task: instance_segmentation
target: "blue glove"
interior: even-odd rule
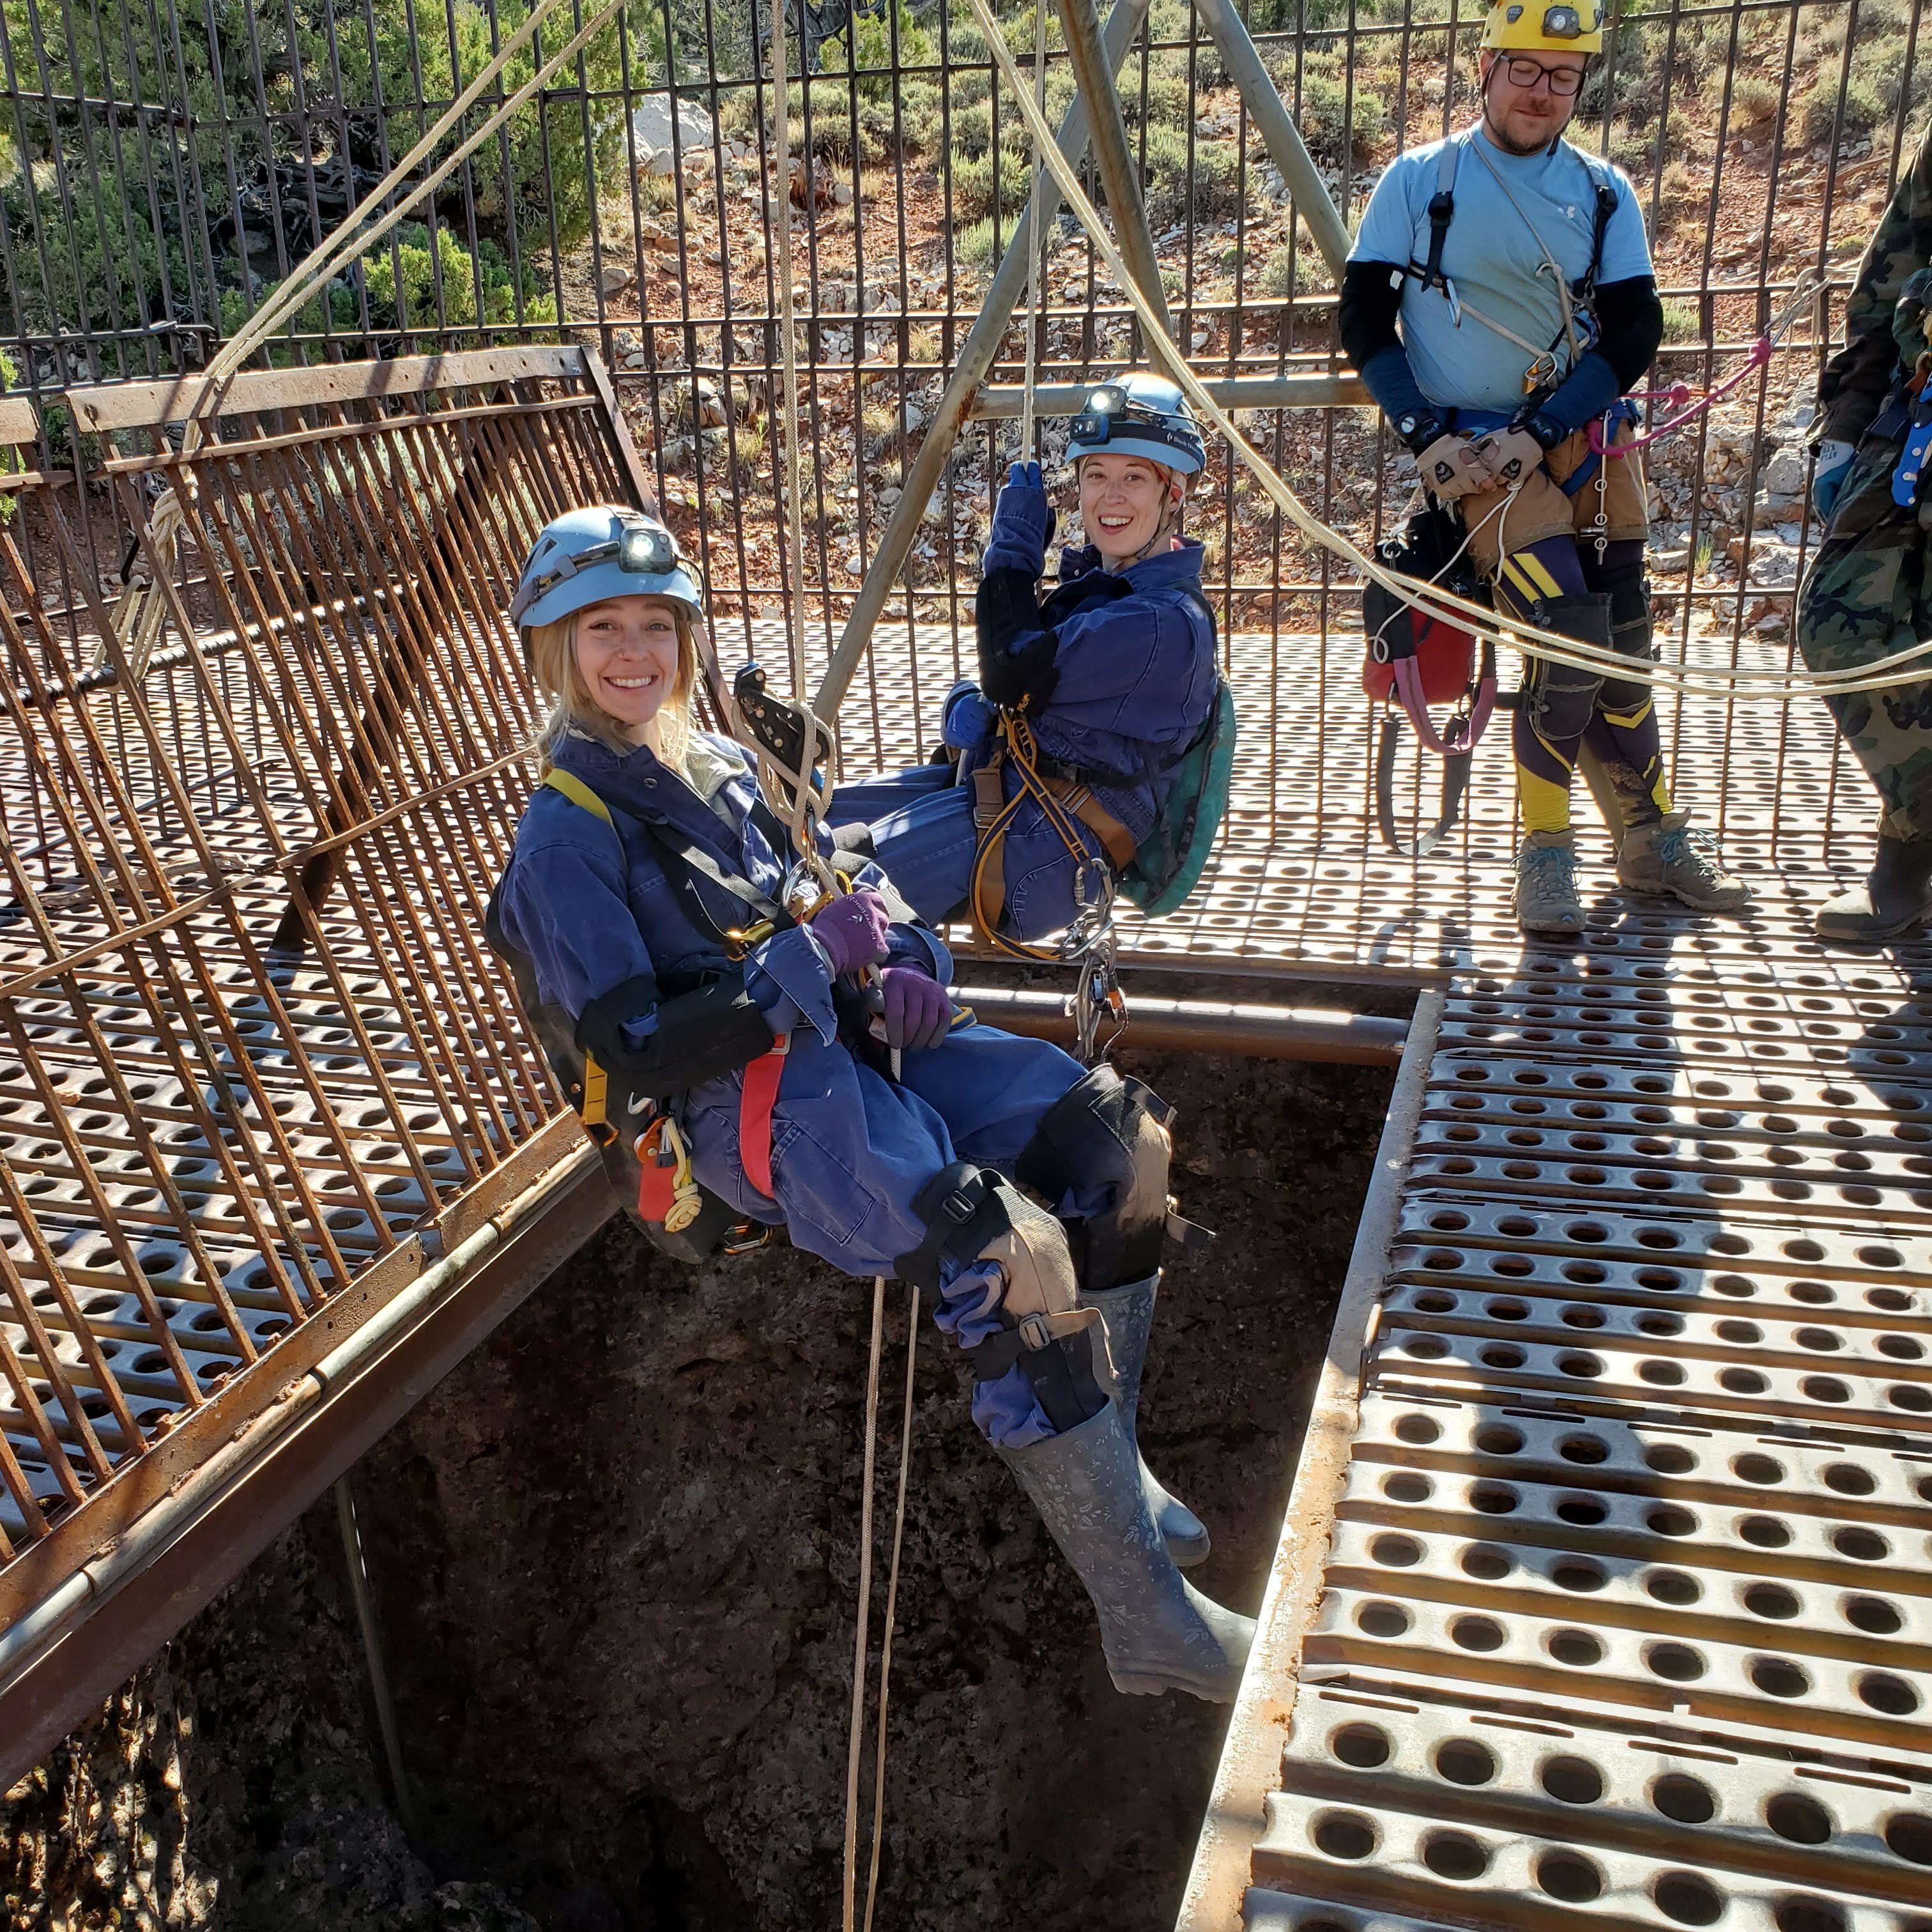
[[[969,680],[961,680],[948,697],[943,717],[942,734],[945,743],[954,751],[971,751],[987,742],[993,734],[997,724],[995,711],[978,686]]]
[[[1844,484],[1856,453],[1853,444],[1833,438],[1821,441],[1817,448],[1816,460],[1811,488],[1811,499],[1814,508],[1821,520],[1828,521]]]
[[[1022,569],[1036,578],[1044,573],[1046,550],[1057,524],[1057,515],[1048,502],[1042,469],[1039,463],[1013,464],[1008,481],[999,494],[982,566],[983,572],[1003,568]]]

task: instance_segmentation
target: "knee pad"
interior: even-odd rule
[[[1174,1111],[1140,1081],[1124,1078],[1110,1066],[1101,1066],[1088,1072],[1048,1109],[1014,1166],[1016,1178],[1056,1207],[1076,1198],[1090,1210],[1069,1218],[1068,1239],[1082,1287],[1094,1292],[1144,1278],[1158,1269],[1170,1214],[1168,1184],[1171,1145],[1166,1130]]]
[[[1636,659],[1654,659],[1652,604],[1641,550],[1637,554],[1624,561],[1609,564],[1597,574],[1598,588],[1609,599],[1610,644],[1621,655]]]
[[[1527,661],[1525,683],[1530,716],[1540,735],[1554,743],[1580,736],[1589,723],[1603,680],[1601,674],[1558,664],[1532,656]],[[1585,592],[1545,600],[1536,604],[1532,615],[1540,628],[1604,648],[1611,646],[1611,599],[1608,596]]]
[[[1028,1200],[996,1172],[961,1161],[942,1171],[915,1197],[914,1208],[927,1222],[920,1246],[895,1259],[897,1275],[936,1297],[940,1290],[940,1262],[949,1259],[961,1268],[978,1261],[996,1264],[1002,1276],[995,1303],[979,1312],[998,1324],[994,1332],[967,1352],[976,1382],[993,1381],[1018,1366],[1055,1430],[1064,1431],[1098,1414],[1108,1400],[1095,1373],[1094,1340],[1105,1346],[1105,1326],[1097,1310],[1077,1307],[1076,1282],[1065,1232],[1055,1218]]]

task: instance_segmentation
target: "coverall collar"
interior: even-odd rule
[[[1137,592],[1199,582],[1204,552],[1200,540],[1182,536],[1180,548],[1156,554],[1132,565],[1116,575]],[[1096,545],[1066,546],[1061,554],[1060,581],[1064,584],[1101,572],[1101,554]]]
[[[724,777],[710,803],[700,797],[686,778],[667,766],[650,747],[640,746],[622,753],[590,735],[572,730],[557,744],[552,760],[557,766],[583,779],[610,806],[638,818],[664,820],[711,844],[718,844],[722,815],[740,838],[752,800],[744,785],[742,760],[737,773]],[[704,764],[713,767],[730,760],[731,748],[708,734],[694,734],[694,744],[704,746]]]

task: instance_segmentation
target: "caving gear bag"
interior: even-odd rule
[[[1456,825],[1469,779],[1470,760],[1496,701],[1494,646],[1469,631],[1423,612],[1372,578],[1363,586],[1363,615],[1367,653],[1361,679],[1366,694],[1385,706],[1376,753],[1376,802],[1380,833],[1387,847],[1405,856],[1424,857],[1442,844]],[[1489,588],[1466,558],[1466,547],[1456,518],[1442,506],[1431,503],[1414,512],[1401,532],[1377,546],[1383,566],[1426,586],[1448,590],[1476,602],[1489,603]],[[1406,714],[1422,746],[1442,758],[1444,767],[1440,808],[1436,824],[1409,847],[1396,831],[1394,793],[1402,713]],[[1442,732],[1435,728],[1426,707],[1445,702],[1459,707]]]

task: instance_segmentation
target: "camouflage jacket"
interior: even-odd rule
[[[1894,312],[1906,280],[1915,272],[1932,265],[1932,125],[1929,125],[1907,171],[1904,174],[1861,261],[1855,283],[1846,302],[1846,345],[1829,359],[1820,382],[1815,437],[1857,443],[1876,416],[1899,369],[1900,351],[1893,332]]]

